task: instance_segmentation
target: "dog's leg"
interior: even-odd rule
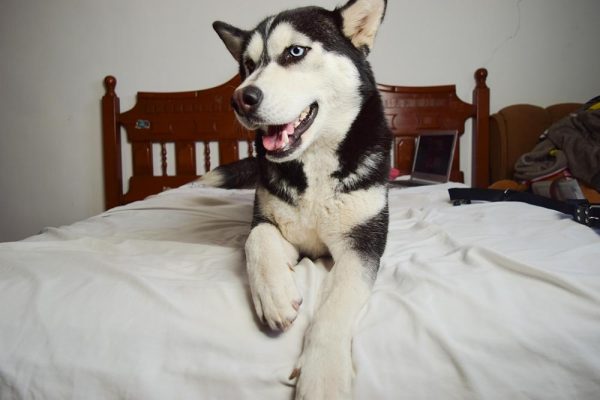
[[[296,265],[299,254],[297,249],[283,237],[278,229],[270,223],[260,223],[252,229],[245,246],[249,283],[256,312],[260,320],[268,324],[272,330],[286,330],[296,318],[302,299],[299,293],[292,275],[292,268]]]
[[[298,377],[296,392],[296,400],[325,400],[350,399],[352,395],[353,368],[351,351],[352,327],[358,313],[368,299],[380,258],[368,260],[357,251],[350,249],[333,255],[335,263],[324,283],[320,307],[315,314],[314,318],[305,335],[303,351],[297,366],[290,378]]]

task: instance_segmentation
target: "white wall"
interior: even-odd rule
[[[113,73],[118,79],[117,92],[121,96],[123,108],[132,106],[135,90],[172,91],[197,89],[221,83],[237,72],[234,63],[211,28],[212,20],[219,19],[244,27],[251,27],[266,15],[282,8],[316,3],[310,0],[222,0],[218,1],[186,0],[52,0],[3,0],[0,4],[0,241],[16,240],[40,231],[44,227],[70,223],[97,213],[103,209],[100,124],[100,99],[103,93],[102,78]],[[481,66],[488,68],[493,111],[511,103],[528,102],[545,105],[565,101],[584,101],[600,93],[600,52],[598,48],[600,5],[599,0],[389,0],[388,13],[371,58],[378,82],[408,85],[457,83],[459,95],[470,100],[474,70]],[[321,6],[331,8],[344,0],[320,1]]]

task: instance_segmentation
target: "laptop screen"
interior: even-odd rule
[[[456,131],[446,131],[442,132],[428,132],[420,134],[416,147],[415,156],[413,165],[412,178],[417,179],[421,179],[436,182],[447,182],[451,168],[457,135]]]

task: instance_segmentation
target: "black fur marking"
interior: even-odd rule
[[[257,158],[250,158],[250,157],[232,163],[219,166],[213,172],[218,172],[222,178],[223,182],[220,187],[229,189],[234,188],[254,188],[257,182],[258,166]]]
[[[274,225],[275,225],[275,223],[264,215],[261,211],[261,209],[258,197],[256,193],[255,196],[253,210],[253,220],[252,218],[251,228],[253,228],[262,223],[268,223]]]
[[[265,188],[272,194],[289,204],[295,205],[298,197],[304,193],[308,185],[302,162],[295,160],[282,163],[275,163],[271,162],[266,159],[266,150],[262,143],[262,132],[257,130],[255,143],[259,169],[258,167],[259,184]]]
[[[332,52],[340,53],[354,60],[360,58],[364,58],[362,52],[353,45],[350,40],[343,35],[343,22],[341,16],[337,10],[331,11],[318,7],[304,7],[296,9],[285,11],[277,15],[272,25],[271,30],[279,23],[286,22],[290,24],[297,30],[308,36],[313,41],[317,41],[323,44],[325,50]]]
[[[331,175],[342,182],[341,192],[349,192],[354,190],[365,189],[374,185],[386,184],[388,179],[390,166],[390,150],[392,137],[383,114],[381,99],[376,91],[366,101],[352,125],[347,135],[339,146],[337,151],[340,162],[340,168]],[[346,183],[342,180],[357,172],[362,163],[372,155],[379,155],[378,164],[369,167],[367,174],[357,175],[355,179],[349,179]]]
[[[257,32],[262,36],[264,45],[268,42],[268,37],[279,24],[285,22],[290,24],[297,30],[308,36],[311,40],[320,42],[327,51],[341,54],[351,59],[359,68],[359,72],[364,64],[368,65],[365,59],[365,54],[361,49],[357,49],[343,33],[343,22],[339,10],[330,11],[319,7],[302,7],[284,11],[274,16],[266,18],[245,36],[242,46],[244,52],[253,34]],[[272,60],[264,46],[260,60],[253,60],[257,67],[267,65]],[[243,81],[247,75],[246,68],[240,63],[240,74]],[[366,69],[370,72],[370,67]],[[282,55],[275,55],[281,57]]]
[[[254,71],[258,67],[267,65],[271,60],[267,52],[266,44],[269,32],[267,31],[269,23],[272,17],[268,17],[261,22],[258,26],[247,35],[244,41],[243,46],[243,53],[245,52],[252,37],[257,32],[261,35],[263,42],[263,50],[259,59],[257,60],[252,60],[248,57],[247,59],[252,61],[254,67],[250,69],[244,63],[240,63],[239,69],[240,71],[240,75],[243,80]]]
[[[217,33],[224,43],[234,58],[239,61],[241,60],[242,49],[245,48],[245,40],[248,35],[248,32],[240,29],[228,24],[221,21],[215,21],[213,24],[213,28]]]
[[[256,64],[250,57],[246,58],[244,62],[244,66],[246,70],[247,74],[251,74],[256,68]]]
[[[223,183],[218,186],[227,189],[251,189],[257,186],[256,185],[258,174],[258,163],[256,159],[257,158],[250,157],[228,164],[220,165],[211,172],[219,174],[223,180]]]
[[[278,24],[284,22],[290,23],[297,30],[305,34],[312,40],[322,43],[325,50],[343,55],[354,61],[362,75],[365,69],[361,67],[366,65],[367,76],[361,76],[362,81],[372,76],[366,60],[368,49],[358,49],[352,44],[351,39],[343,35],[343,22],[341,11],[353,5],[357,0],[353,0],[345,4],[342,8],[338,8],[332,11],[317,7],[303,7],[284,11],[276,15],[264,19],[254,30],[241,32],[246,34],[241,48],[245,50],[254,32],[259,32],[266,44],[269,36]],[[268,64],[271,60],[265,46],[260,60],[254,60],[257,66]],[[242,81],[248,76],[242,62],[239,66]],[[388,1],[384,1],[384,16]]]
[[[307,187],[307,179],[301,162],[295,160],[283,163],[274,163],[270,162],[265,159],[261,159],[259,164],[260,174],[260,184],[272,194],[289,204],[295,205],[299,196],[303,194]]]
[[[366,222],[358,226],[354,227],[348,235],[354,248],[363,260],[369,269],[369,276],[374,279],[379,268],[379,262],[384,252],[387,239],[389,216],[389,212],[387,202],[385,207],[375,216]]]

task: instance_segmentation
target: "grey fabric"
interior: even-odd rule
[[[518,160],[515,166],[515,178],[521,180],[529,180],[560,171],[566,164],[573,176],[586,182],[596,189],[600,191],[600,109],[591,111],[580,111],[562,119],[551,126],[545,133],[545,138],[531,152],[524,155]],[[554,157],[549,153],[553,148],[560,149],[554,153]]]
[[[550,127],[547,133],[547,139],[551,141],[555,146],[565,152],[568,162],[569,169],[574,176],[592,185],[596,190],[600,190],[600,110],[579,112],[563,119]]]
[[[567,168],[567,159],[563,151],[557,150],[551,154],[549,153],[557,147],[551,141],[546,139],[537,144],[532,151],[521,156],[517,161],[515,165],[515,179],[520,180],[527,181],[544,176],[551,175]]]

